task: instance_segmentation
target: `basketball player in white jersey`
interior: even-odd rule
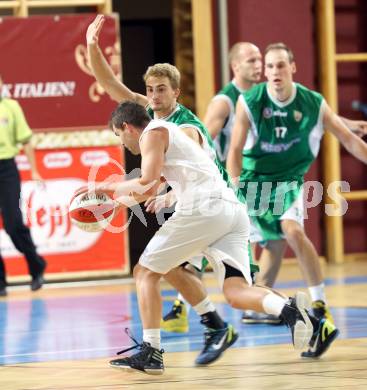
[[[163,359],[160,341],[160,322],[162,306],[159,284],[161,277],[177,267],[183,262],[195,255],[203,254],[208,258],[222,287],[225,298],[232,307],[240,309],[253,309],[258,311],[281,316],[290,328],[294,346],[299,349],[307,347],[313,334],[319,329],[318,320],[309,315],[306,310],[308,304],[306,294],[297,293],[296,298],[288,299],[269,289],[252,285],[247,247],[249,231],[249,222],[245,205],[239,202],[219,173],[219,169],[198,144],[178,130],[175,124],[159,120],[150,120],[145,108],[134,102],[124,102],[118,106],[112,115],[111,120],[114,132],[120,137],[121,143],[134,154],[141,154],[141,177],[118,183],[96,183],[95,188],[113,194],[117,201],[127,204],[140,203],[157,192],[160,186],[162,175],[175,192],[177,199],[177,206],[174,214],[158,231],[147,246],[134,270],[140,315],[143,327],[143,342],[135,345],[140,351],[129,357],[112,360],[110,366],[129,370],[133,369],[152,374],[162,374],[164,370]],[[192,289],[196,290],[201,282],[193,275]],[[226,343],[227,335],[225,335],[220,344]]]

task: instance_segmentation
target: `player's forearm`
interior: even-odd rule
[[[23,149],[25,154],[26,154],[28,161],[30,165],[32,174],[38,173],[36,162],[35,153],[33,148],[29,141],[28,143],[23,145]]]
[[[88,53],[90,64],[92,68],[93,73],[97,81],[104,87],[110,83],[116,78],[111,68],[107,62],[98,44],[96,43],[92,43],[88,45]]]
[[[346,142],[343,142],[344,147],[348,150],[349,154],[350,153],[358,159],[366,164],[367,164],[367,144],[357,137],[357,136],[353,135],[353,137]]]
[[[96,190],[104,191],[110,194],[117,201],[121,201],[127,197],[133,197],[141,203],[141,202],[146,200],[149,196],[155,195],[160,184],[160,180],[145,181],[140,178],[133,179],[119,182],[108,182],[98,183],[96,186]]]
[[[353,126],[353,121],[341,116],[339,116],[339,117],[347,127],[351,130],[352,130]]]
[[[235,184],[238,184],[238,179],[241,173],[242,167],[242,152],[237,150],[235,150],[231,149],[228,155],[227,162],[227,170],[232,179]]]
[[[135,193],[135,194],[130,196],[126,195],[127,196],[121,196],[114,200],[121,206],[128,207],[131,207],[144,202],[148,199],[149,199],[149,196],[147,195],[139,195]]]
[[[131,92],[128,88],[121,83],[115,75],[106,60],[100,48],[97,43],[92,43],[88,45],[88,54],[91,67],[94,75],[97,81],[105,90],[110,96],[114,101],[120,102],[123,100],[135,100],[135,94]]]

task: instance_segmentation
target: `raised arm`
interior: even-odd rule
[[[341,118],[336,115],[325,102],[323,124],[325,128],[334,134],[341,143],[348,151],[350,153],[358,159],[367,164],[367,144],[357,136],[351,132],[348,128],[343,122]]]
[[[99,84],[103,87],[113,100],[120,102],[127,100],[134,101],[144,106],[148,103],[147,98],[143,95],[136,93],[132,91],[116,77],[106,60],[99,46],[98,41],[100,32],[105,21],[105,17],[102,15],[98,15],[92,23],[88,27],[86,35],[88,54],[91,67],[94,75]]]
[[[210,102],[208,107],[203,121],[213,139],[218,135],[225,124],[225,122],[230,113],[230,108],[228,104],[225,100],[220,98],[216,98]]]
[[[241,96],[238,100],[236,105],[235,120],[234,126],[232,130],[230,147],[227,159],[227,169],[234,183],[238,185],[238,179],[241,173],[242,167],[242,154],[243,148],[245,144],[247,136],[247,132],[250,127],[250,122],[246,111],[243,103],[243,99]]]

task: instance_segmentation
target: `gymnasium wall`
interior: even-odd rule
[[[364,0],[335,0],[336,12],[336,38],[337,52],[342,53],[348,53],[367,52],[367,2]],[[338,64],[338,80],[339,110],[340,114],[348,118],[363,119],[363,115],[359,112],[352,110],[352,102],[356,100],[367,103],[367,63],[358,63],[353,62]],[[344,225],[345,249],[347,253],[360,252],[367,252],[367,228],[365,223],[367,216],[367,201],[354,201],[349,203],[348,211],[344,219]],[[367,166],[361,163],[342,148],[342,179],[349,182],[352,190],[362,190],[367,188]]]

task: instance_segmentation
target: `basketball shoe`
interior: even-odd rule
[[[206,365],[212,363],[218,359],[226,349],[233,345],[238,338],[238,333],[236,332],[231,324],[226,324],[225,328],[217,330],[208,328],[205,331],[204,335],[205,337],[204,348],[196,359],[195,362],[196,365]]]
[[[331,313],[329,309],[326,305],[324,301],[320,300],[315,300],[317,301],[312,302],[312,311],[314,316],[319,319],[326,318],[330,323],[334,324],[334,321]]]
[[[309,315],[307,311],[310,308],[311,304],[310,298],[306,294],[302,292],[297,292],[294,298],[290,298],[289,302],[285,305],[282,311],[280,316],[284,321],[287,326],[291,329],[292,337],[292,341],[295,349],[302,349],[308,346],[312,336],[314,328]]]
[[[145,342],[139,343],[129,334],[128,329],[124,330],[135,343],[136,345],[128,348],[117,353],[118,355],[128,351],[136,348],[140,351],[131,356],[112,360],[108,363],[112,367],[122,369],[127,371],[131,371],[135,370],[144,372],[151,375],[159,375],[163,374],[164,370],[163,358],[162,354],[165,353],[163,349],[160,350],[153,347],[149,343]]]
[[[164,317],[161,321],[161,329],[167,332],[186,333],[189,329],[189,324],[186,306],[182,301],[176,299],[171,309]]]
[[[308,351],[300,353],[302,357],[311,358],[315,358],[319,357],[327,351],[333,341],[338,337],[339,331],[329,320],[323,318],[320,320],[316,319],[316,322],[314,326],[315,331],[314,332],[309,345],[310,347]]]

